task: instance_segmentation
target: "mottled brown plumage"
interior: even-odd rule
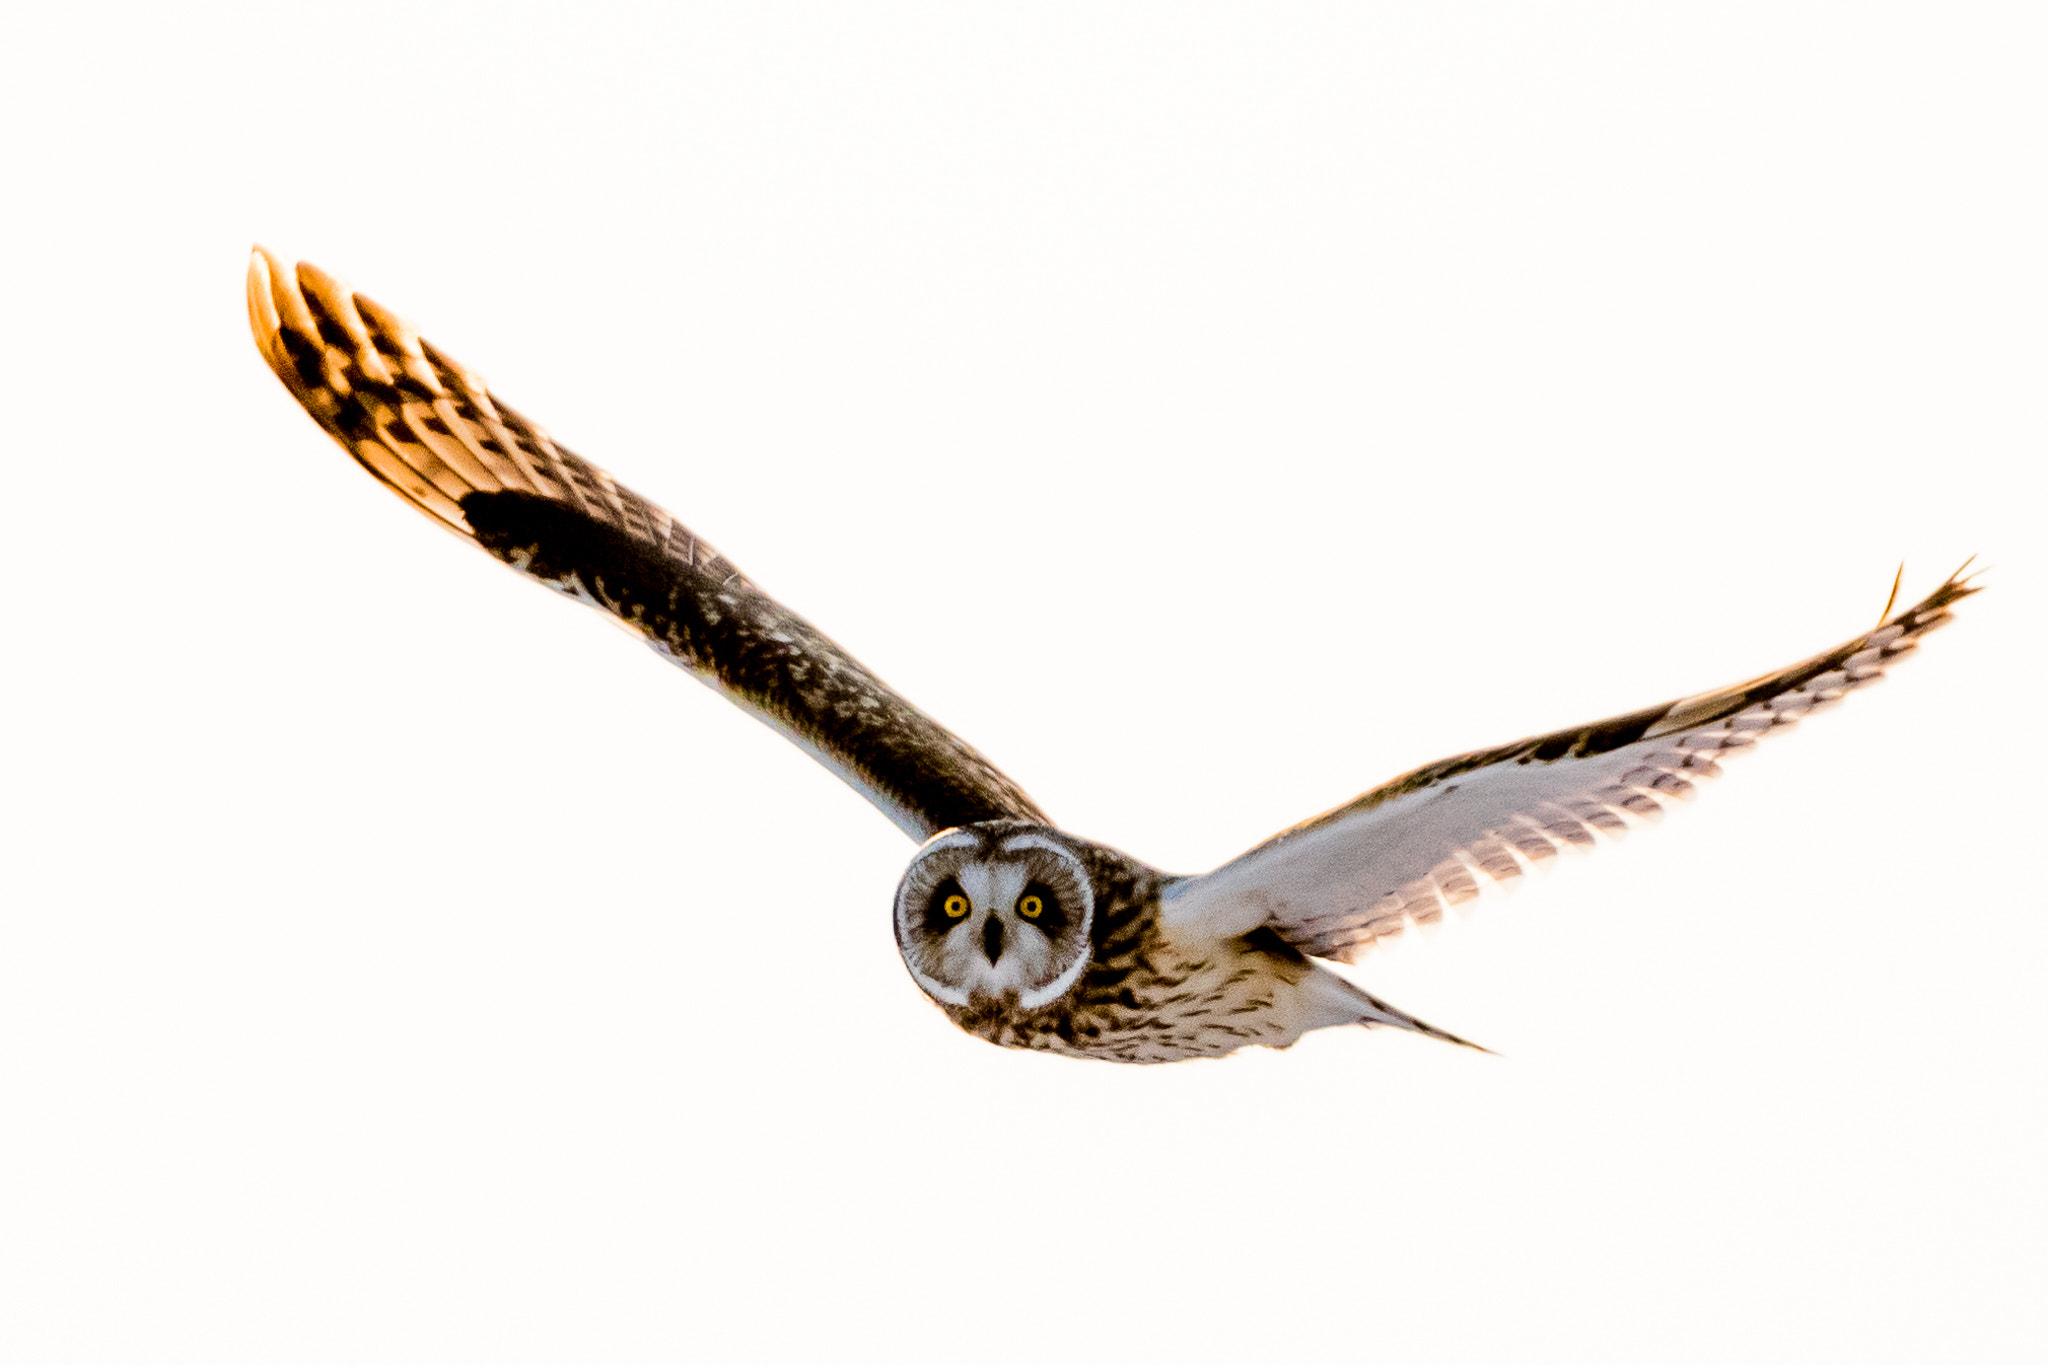
[[[477,376],[423,340],[396,315],[304,263],[290,270],[259,248],[251,259],[247,293],[257,347],[293,396],[366,469],[421,511],[522,573],[611,613],[646,636],[650,644],[825,761],[917,839],[952,825],[995,818],[1045,818],[1026,795],[972,748],[915,708],[803,619],[760,591],[732,563],[661,508],[576,455],[494,396]]]
[[[1001,821],[972,826],[942,838],[976,861],[996,858],[1006,841],[1055,842],[1071,857],[1093,895],[1085,964],[1074,984],[1057,998],[1034,1006],[1011,991],[976,994],[961,1002],[934,998],[956,1026],[998,1045],[1111,1061],[1154,1063],[1225,1054],[1247,1045],[1288,1046],[1310,1029],[1341,1023],[1389,1023],[1453,1042],[1465,1041],[1392,1008],[1316,964],[1268,926],[1220,940],[1175,931],[1161,916],[1161,891],[1175,880],[1119,851],[1028,821]],[[899,904],[899,940],[922,933],[919,921]],[[906,885],[916,882],[918,862],[932,854],[929,845],[905,876]],[[943,932],[972,934],[977,922],[970,920]],[[915,961],[914,944],[906,944],[906,960]]]
[[[800,745],[923,842],[897,891],[895,934],[912,978],[962,1029],[1000,1045],[1134,1063],[1223,1055],[1249,1044],[1285,1047],[1310,1029],[1342,1024],[1389,1025],[1461,1042],[1372,996],[1310,957],[1348,959],[1366,945],[1575,846],[1625,829],[1719,772],[1719,761],[1879,677],[1975,590],[1959,573],[1918,604],[1833,650],[1744,684],[1424,766],[1281,834],[1203,877],[1176,877],[1057,829],[1013,782],[758,586],[666,512],[555,442],[389,312],[305,264],[289,271],[259,248],[249,266],[248,311],[259,350],[289,391],[365,468],[416,508],[525,575],[614,616],[664,655]]]

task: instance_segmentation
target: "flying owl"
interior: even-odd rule
[[[247,300],[257,348],[292,395],[364,467],[421,512],[524,575],[617,618],[655,649],[795,743],[869,799],[919,845],[894,895],[893,934],[911,978],[960,1028],[996,1044],[1136,1064],[1225,1055],[1249,1044],[1286,1048],[1307,1031],[1337,1025],[1393,1026],[1462,1044],[1314,960],[1350,961],[1367,946],[1551,859],[1565,846],[1588,846],[1718,774],[1720,760],[1879,677],[1975,590],[1960,571],[1921,601],[1847,643],[1764,677],[1609,719],[1431,763],[1291,828],[1203,876],[1175,876],[1061,829],[987,759],[903,698],[670,515],[554,441],[392,313],[305,263],[292,270],[258,247],[249,266]]]

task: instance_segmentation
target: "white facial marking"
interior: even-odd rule
[[[924,844],[919,851],[920,858],[938,850],[956,848],[971,849],[979,847],[979,841],[971,832],[961,829],[954,829],[935,835]]]
[[[968,897],[973,908],[972,919],[977,923],[985,910],[995,902],[991,882],[991,869],[985,864],[976,863],[963,866],[955,876]]]
[[[1023,1007],[1035,1009],[1063,995],[1073,986],[1092,959],[1092,953],[1082,952],[1053,980],[1038,988],[1020,993],[1020,1003]]]
[[[1039,1008],[1069,991],[1089,963],[1092,902],[1085,873],[1072,851],[1055,838],[1028,832],[1010,835],[992,848],[977,834],[960,829],[934,837],[919,852],[898,891],[897,926],[899,945],[912,975],[932,998],[954,1005],[1007,997],[1025,1008]],[[1023,918],[1016,906],[1034,880],[1046,882],[1063,913],[1050,921]],[[955,922],[931,914],[931,901],[950,878],[969,901],[968,913]]]
[[[1009,853],[1029,849],[1035,849],[1051,853],[1064,862],[1071,861],[1072,855],[1063,845],[1046,836],[1029,832],[1024,832],[1008,836],[1000,842],[998,852]]]

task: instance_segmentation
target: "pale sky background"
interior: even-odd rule
[[[2038,4],[672,5],[44,6],[9,20],[4,179],[8,727],[0,831],[0,1360],[398,1362],[732,1359],[1596,1361],[2039,1361],[2048,1335],[2048,943],[2036,750],[2048,625],[2044,21]],[[1891,679],[1739,763],[1688,810],[1358,968],[1369,988],[1501,1056],[1358,1029],[1218,1062],[1135,1070],[1000,1052],[953,1030],[900,968],[887,908],[911,844],[808,758],[590,614],[536,590],[405,509],[299,413],[247,340],[241,278],[250,241],[315,261],[407,316],[565,442],[656,499],[1011,773],[1072,830],[1190,872],[1420,762],[1763,673],[1870,627],[1901,558],[1911,596],[1980,552],[1989,588]]]

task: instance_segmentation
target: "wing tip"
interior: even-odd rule
[[[245,291],[252,337],[269,367],[290,386],[293,379],[289,358],[281,344],[289,307],[281,296],[277,281],[289,277],[279,259],[261,243],[252,244],[245,280]],[[294,299],[302,307],[303,301]]]
[[[1890,618],[1893,609],[1896,605],[1905,567],[1905,562],[1903,559],[1899,565],[1885,606],[1881,611],[1877,625],[1880,629]]]
[[[308,262],[289,263],[261,243],[253,243],[246,272],[245,291],[252,336],[267,365],[292,396],[368,472],[441,527],[467,539],[475,539],[455,492],[440,487],[374,437],[358,432],[342,414],[359,404],[357,385],[392,386],[399,379],[377,342],[395,349],[402,365],[421,345],[417,333],[393,313],[350,290],[345,284]],[[301,369],[324,356],[313,372]]]
[[[1984,591],[1984,585],[1974,581],[1991,571],[1991,566],[1983,565],[1973,568],[1979,558],[1978,554],[1972,554],[1946,580],[1942,587],[1951,591],[1950,602]]]
[[[1966,598],[1982,592],[1985,585],[1978,581],[1988,570],[1988,566],[1973,567],[1979,557],[1973,554],[1938,586],[1918,602],[1894,614],[1888,602],[1885,616],[1879,621],[1878,631],[1892,625],[1905,625],[1913,637],[1921,636],[1953,619],[1950,607]],[[1896,581],[1892,594],[1895,602],[1897,591]]]

